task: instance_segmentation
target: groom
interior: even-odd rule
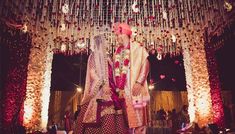
[[[147,117],[146,105],[150,98],[148,91],[147,82],[147,77],[149,70],[148,54],[145,48],[140,45],[139,43],[135,42],[131,42],[130,40],[132,33],[131,29],[129,25],[124,23],[114,24],[114,31],[116,35],[117,39],[117,46],[116,51],[114,57],[114,70],[115,80],[117,88],[117,92],[119,92],[119,96],[125,98],[126,104],[126,112],[128,123],[129,128],[131,129],[132,133],[146,133]]]

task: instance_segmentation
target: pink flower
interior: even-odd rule
[[[165,77],[165,75],[161,74],[160,77],[162,79],[166,78]]]
[[[122,74],[121,77],[123,80],[126,80],[127,75],[126,74]]]
[[[176,64],[179,64],[179,61],[177,60],[176,59],[174,63]]]
[[[130,44],[128,44],[127,49],[130,49]]]
[[[115,63],[115,68],[119,68],[120,64],[117,60]]]
[[[124,60],[124,64],[126,67],[129,63],[129,60],[127,59]]]
[[[152,79],[150,79],[150,84],[153,84],[154,80]]]
[[[116,52],[118,55],[121,51],[123,47],[124,46],[119,46],[116,51]]]

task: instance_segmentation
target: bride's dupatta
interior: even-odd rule
[[[88,59],[87,67],[86,80],[84,95],[83,99],[82,100],[82,105],[88,103],[88,107],[83,119],[83,122],[86,126],[95,127],[100,125],[100,119],[103,115],[116,113],[115,112],[114,108],[113,104],[114,104],[111,96],[113,95],[113,94],[111,90],[113,90],[108,88],[103,88],[104,84],[110,84],[109,77],[109,68],[110,64],[108,62],[108,57],[106,53],[105,46],[106,45],[105,40],[105,39],[100,35],[94,37],[94,52],[92,52]]]

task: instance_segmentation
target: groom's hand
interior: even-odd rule
[[[141,94],[142,85],[139,83],[135,83],[132,90],[132,94],[133,96],[137,96]]]

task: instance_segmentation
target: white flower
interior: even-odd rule
[[[127,74],[127,70],[122,70],[122,73]]]
[[[124,58],[125,59],[129,59],[129,55],[125,55]]]
[[[125,51],[126,55],[129,55],[130,54],[130,50],[128,49],[126,50]]]
[[[119,69],[115,69],[115,72],[116,76],[120,76],[120,70]]]
[[[120,59],[122,57],[119,55],[115,55],[115,57],[116,59]]]

